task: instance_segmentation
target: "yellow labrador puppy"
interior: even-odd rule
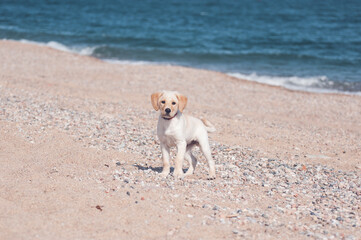
[[[177,178],[183,178],[183,172],[182,168],[183,164],[183,159],[189,160],[189,168],[185,175],[192,175],[197,164],[197,160],[193,155],[191,151],[194,146],[199,146],[208,161],[209,169],[209,179],[213,179],[216,177],[214,160],[212,159],[211,152],[208,140],[208,132],[214,132],[215,128],[211,123],[204,119],[201,120],[194,117],[185,115],[182,113],[187,103],[187,97],[173,91],[164,91],[151,94],[151,101],[153,106],[156,111],[160,110],[160,114],[157,127],[157,132],[160,142],[163,160],[163,170],[161,175],[165,177],[170,173],[170,165],[169,161],[170,157],[170,148],[176,146],[177,148],[177,154],[175,162],[174,176]]]

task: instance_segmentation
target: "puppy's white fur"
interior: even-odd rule
[[[197,164],[197,160],[193,155],[191,151],[194,146],[199,146],[208,162],[209,168],[209,178],[214,179],[216,175],[215,172],[215,165],[212,157],[208,139],[208,132],[214,132],[215,128],[211,123],[204,119],[201,120],[194,117],[185,115],[182,113],[187,103],[187,98],[177,92],[171,91],[164,91],[152,94],[151,101],[153,106],[156,111],[160,110],[160,114],[157,127],[157,132],[160,142],[163,160],[163,170],[161,175],[166,176],[170,173],[170,165],[169,161],[170,157],[170,148],[175,146],[177,149],[177,154],[175,162],[174,176],[178,178],[182,178],[184,174],[182,168],[184,158],[189,162],[189,168],[185,175],[192,175]]]

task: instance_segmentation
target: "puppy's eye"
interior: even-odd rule
[[[161,101],[162,104],[165,104],[165,101]]]
[[[172,105],[175,105],[176,103],[177,102],[172,102]]]

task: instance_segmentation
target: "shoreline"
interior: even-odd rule
[[[23,39],[19,40],[5,39],[1,39],[0,41],[10,41],[47,47],[53,49],[74,54],[77,54],[81,56],[86,56],[100,60],[109,63],[113,64],[130,65],[142,65],[165,66],[169,66],[189,68],[207,71],[221,73],[234,78],[245,81],[262,84],[268,86],[279,87],[288,90],[302,92],[306,92],[320,94],[337,94],[346,95],[361,96],[361,91],[358,92],[342,91],[335,89],[322,89],[302,87],[302,86],[289,87],[282,85],[278,85],[255,80],[252,80],[235,76],[233,75],[238,73],[232,73],[209,69],[203,68],[199,68],[188,66],[178,65],[175,63],[149,62],[145,61],[138,61],[110,59],[102,59],[89,55],[94,51],[93,47],[84,47],[79,50],[72,49],[60,43],[53,41],[47,42],[49,43],[37,42]],[[267,77],[274,78],[269,76]]]
[[[259,238],[263,239],[342,238],[356,239],[361,237],[359,231],[361,220],[360,184],[361,172],[361,97],[352,95],[307,93],[238,79],[219,72],[176,66],[110,64],[97,58],[64,52],[47,47],[8,41],[0,41],[0,123],[0,160],[3,166],[0,172],[0,239],[34,238],[39,239],[112,239],[116,238],[133,239],[153,238],[158,239],[206,239]],[[177,90],[189,97],[185,113],[197,117],[206,117],[218,130],[209,135],[212,154],[215,160],[217,179],[213,181],[206,180],[208,171],[206,161],[199,151],[194,151],[199,163],[194,175],[182,180],[175,179],[171,176],[164,179],[159,176],[162,166],[159,145],[156,136],[157,113],[150,104],[150,94],[163,89]]]

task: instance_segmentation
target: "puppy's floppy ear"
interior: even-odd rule
[[[153,93],[151,96],[151,102],[153,106],[153,108],[157,111],[159,110],[158,101],[159,97],[163,94],[159,92],[157,93]]]
[[[179,103],[179,109],[182,113],[185,108],[187,104],[187,97],[183,95],[177,93],[176,95]]]

